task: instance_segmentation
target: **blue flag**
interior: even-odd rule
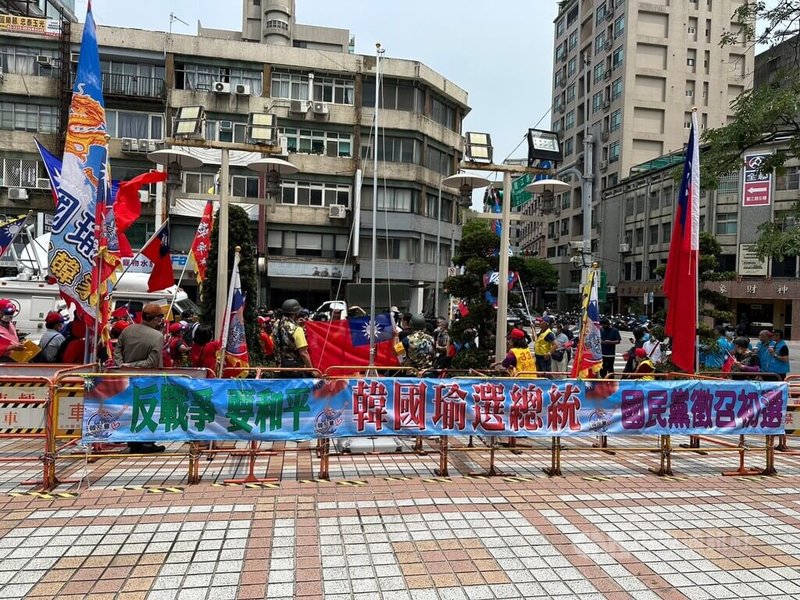
[[[84,28],[67,127],[66,139],[48,255],[49,274],[58,282],[62,296],[69,302],[75,304],[79,313],[91,324],[97,317],[97,300],[93,291],[97,288],[93,279],[98,250],[97,218],[104,216],[105,206],[98,207],[98,196],[105,197],[107,158],[107,132],[96,30],[90,1]]]

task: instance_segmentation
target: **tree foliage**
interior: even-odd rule
[[[793,205],[789,215],[773,221],[769,221],[759,225],[758,230],[759,236],[755,244],[758,257],[762,260],[770,258],[776,258],[781,261],[788,257],[800,256],[800,200]]]
[[[796,119],[800,111],[800,67],[798,63],[797,38],[784,43],[796,45],[793,49],[795,60],[775,72],[769,84],[743,92],[732,104],[734,118],[727,126],[706,131],[701,139],[704,144],[709,144],[709,148],[703,153],[701,175],[703,188],[714,189],[722,176],[742,168],[742,154],[751,148],[780,140],[781,144],[762,166],[762,172],[781,171],[788,160],[800,156],[800,127]],[[756,1],[742,4],[734,12],[730,29],[721,37],[720,45],[760,45],[782,43],[787,34],[796,34],[800,20],[800,3],[796,0],[779,0],[775,2]],[[765,25],[763,31],[756,28],[756,22]]]
[[[243,208],[230,204],[228,224],[229,245],[227,271],[229,283],[235,255],[234,247],[241,246],[239,267],[242,289],[246,297],[245,310],[245,329],[251,365],[261,365],[264,359],[258,337],[257,318],[255,307],[257,295],[256,260],[256,251],[251,230],[249,217]],[[219,247],[219,211],[215,215],[211,238],[211,247],[208,258],[206,278],[203,285],[200,304],[201,312],[201,322],[214,327],[217,311],[226,311],[226,306],[217,306],[216,300]],[[221,333],[215,332],[218,338]]]

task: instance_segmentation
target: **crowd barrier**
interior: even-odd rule
[[[122,460],[142,456],[119,451],[108,453],[93,443],[88,452],[68,453],[82,439],[83,399],[86,379],[99,375],[90,366],[31,365],[14,367],[14,374],[0,377],[0,416],[2,423],[0,438],[43,439],[44,447],[41,457],[1,457],[0,462],[20,461],[31,462],[43,461],[42,481],[24,482],[48,491],[70,481],[59,477],[56,467],[73,461],[107,459]],[[672,456],[678,452],[737,453],[739,458],[737,470],[723,472],[728,475],[776,474],[775,462],[776,436],[767,435],[763,446],[747,444],[743,435],[735,442],[712,438],[701,438],[713,443],[714,447],[673,447],[671,435],[660,435],[656,447],[639,442],[609,446],[605,437],[600,435],[594,447],[580,447],[580,452],[651,452],[659,454],[659,466],[650,470],[660,476],[673,475]],[[426,437],[438,458],[436,475],[448,477],[450,452],[489,452],[489,466],[484,475],[501,475],[495,464],[496,452],[508,450],[514,453],[541,452],[549,454],[549,466],[542,470],[550,476],[562,476],[562,457],[571,450],[565,448],[559,435],[550,437],[548,446],[519,443],[512,437],[504,447],[499,437],[482,438],[476,446],[471,438],[466,446],[453,444],[448,435]],[[258,477],[256,459],[281,452],[305,450],[298,441],[298,448],[264,449],[260,441],[252,440],[245,448],[189,441],[187,451],[167,453],[158,456],[187,458],[187,482],[194,485],[200,481],[199,468],[201,457],[212,458],[220,454],[245,457],[247,461],[246,476],[226,482],[245,483],[276,481],[277,477]],[[358,372],[363,376],[368,372],[365,368],[344,366],[330,369],[324,374],[314,369],[253,368],[250,373],[253,379],[281,378],[284,373],[302,371],[328,385]],[[449,379],[484,378],[515,380],[521,378],[498,378],[494,372],[470,370],[424,371],[394,367],[390,369],[374,369],[375,374],[389,373],[396,375],[427,377],[446,375]],[[181,378],[213,377],[213,372],[193,369],[165,369],[160,371],[112,372],[103,373],[103,378],[111,380],[150,374],[167,374]],[[328,480],[332,438],[320,436],[316,440],[319,463],[318,478]],[[800,376],[788,377],[790,404],[787,414],[800,416]],[[754,470],[745,468],[746,457],[757,453],[764,453],[765,468]],[[718,379],[707,374],[696,378],[678,374],[658,374],[658,379]],[[564,379],[566,373],[539,374],[538,378]],[[417,435],[413,452],[421,454],[423,437]],[[787,425],[787,435],[794,435],[796,431]],[[800,454],[787,449],[787,454]],[[622,435],[614,440],[627,439]]]

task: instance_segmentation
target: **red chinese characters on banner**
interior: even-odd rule
[[[514,384],[510,391],[511,401],[509,419],[509,426],[512,431],[536,431],[542,428],[543,390],[535,384],[530,384],[525,387]]]
[[[394,426],[395,430],[414,428],[413,429],[425,430],[426,414],[426,397],[427,387],[426,383],[394,382]]]
[[[359,433],[364,431],[367,424],[372,425],[376,431],[381,431],[387,415],[386,407],[388,390],[382,382],[359,380],[353,390],[352,398],[353,416]]]
[[[548,408],[548,427],[551,431],[558,432],[567,429],[578,432],[581,428],[577,414],[581,406],[580,397],[581,388],[577,385],[572,383],[565,383],[563,391],[556,384],[552,384],[548,393],[550,401]]]
[[[505,431],[505,425],[503,418],[505,405],[505,393],[504,384],[500,383],[479,383],[473,385],[474,416],[472,425],[474,429],[482,429],[485,431]]]
[[[452,430],[463,431],[466,426],[466,407],[467,391],[462,389],[458,383],[444,384],[435,386],[434,393],[434,413],[432,421],[436,425],[441,424],[442,430]]]

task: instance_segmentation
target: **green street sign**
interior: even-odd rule
[[[600,276],[600,280],[598,288],[598,301],[601,303],[605,303],[607,300],[607,274],[605,271],[601,271]]]
[[[512,207],[516,208],[525,204],[532,199],[532,194],[525,191],[525,187],[533,181],[533,177],[530,173],[525,173],[513,181],[511,186],[512,190]]]

